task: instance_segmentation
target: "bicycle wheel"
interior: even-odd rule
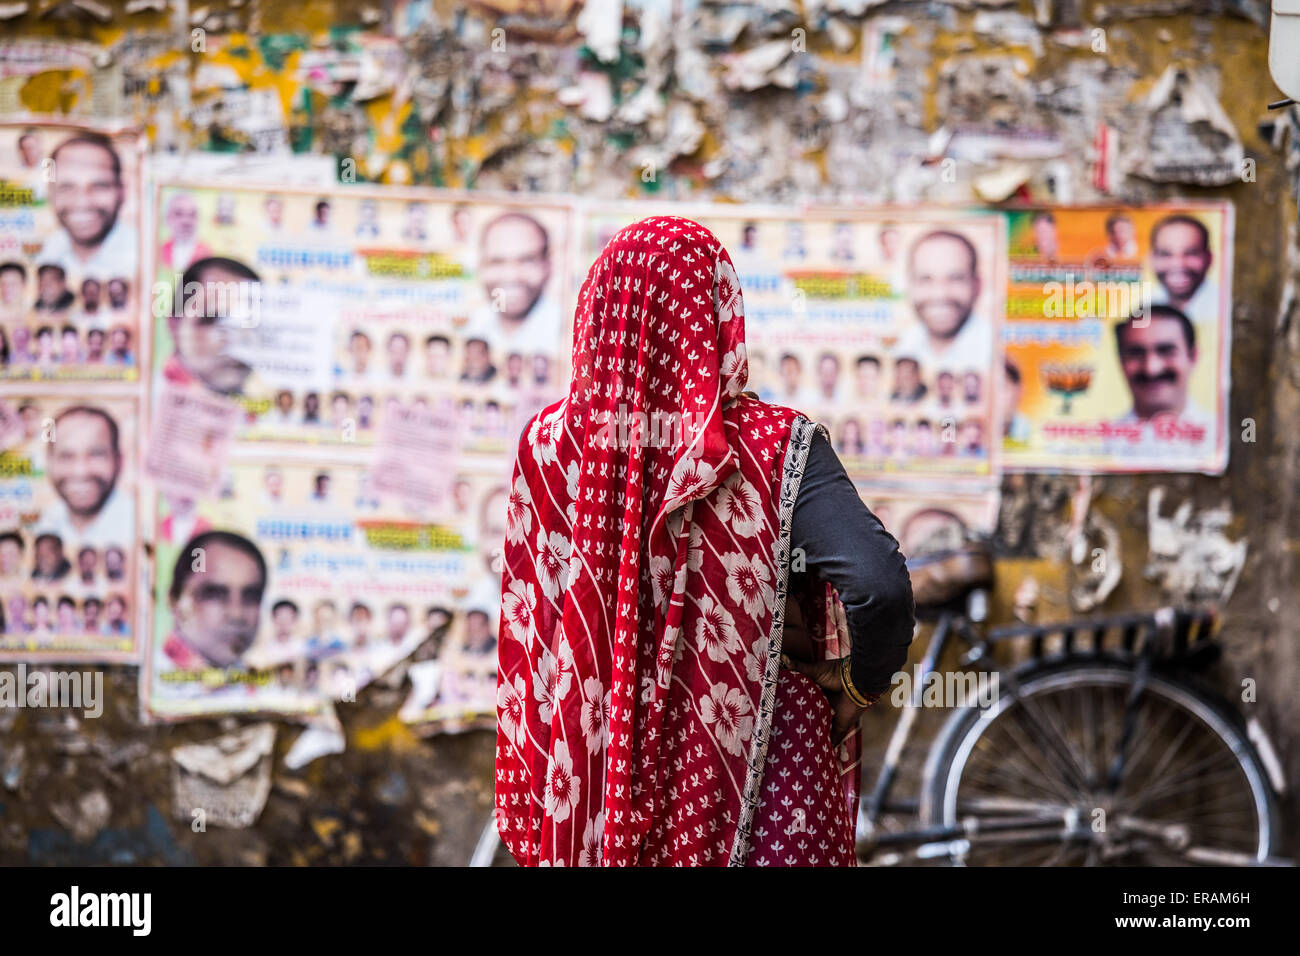
[[[1280,850],[1281,834],[1272,791],[1258,756],[1228,709],[1201,691],[1161,675],[1151,675],[1139,702],[1118,783],[1110,782],[1135,674],[1128,663],[1092,661],[1031,669],[1021,676],[1019,694],[1004,691],[989,709],[965,708],[953,714],[930,752],[922,785],[921,818],[926,824],[975,828],[963,861],[969,865],[1244,865],[1263,860]]]

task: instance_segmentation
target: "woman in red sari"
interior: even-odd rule
[[[904,661],[912,627],[911,589],[897,545],[861,503],[818,424],[743,391],[747,374],[742,297],[733,263],[713,233],[693,221],[669,216],[642,220],[614,235],[588,273],[575,314],[572,379],[567,396],[532,418],[521,439],[512,479],[503,568],[495,795],[499,835],[520,865],[852,865],[859,772],[858,718]]]

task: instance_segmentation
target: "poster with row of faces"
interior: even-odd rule
[[[136,662],[143,644],[144,555],[138,510],[142,429],[141,325],[144,140],[137,130],[53,122],[0,123],[0,661]]]
[[[59,124],[33,125],[0,124],[0,383],[35,381],[108,383],[137,382],[140,378],[140,237],[142,210],[142,139],[136,132],[103,130]]]
[[[176,441],[189,470],[160,465],[168,480],[157,495],[152,637],[144,679],[149,712],[167,718],[233,710],[314,715],[364,686],[419,664],[419,705],[406,709],[410,720],[453,730],[473,725],[495,709],[495,646],[500,604],[499,561],[509,474],[521,429],[531,414],[562,394],[569,359],[566,294],[571,282],[572,209],[564,203],[456,198],[443,194],[353,188],[313,191],[162,183],[155,193],[152,431],[181,434],[173,409],[230,408],[229,433],[214,421],[210,439]],[[449,432],[436,459],[407,470],[418,451],[399,445],[421,421]],[[402,488],[446,479],[446,494],[433,501],[412,500]],[[227,447],[220,475],[203,469],[207,448]],[[184,474],[207,476],[187,489]]]
[[[683,211],[715,231],[735,264],[742,292],[747,337],[748,388],[767,401],[795,408],[827,426],[836,450],[853,479],[989,488],[997,471],[1001,443],[997,437],[998,339],[1004,292],[1001,220],[984,214],[954,213],[940,217],[902,214],[797,213],[737,206]],[[594,259],[609,236],[644,213],[639,206],[584,217],[584,261]]]

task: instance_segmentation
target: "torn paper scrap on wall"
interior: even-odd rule
[[[1196,605],[1211,603],[1222,605],[1232,596],[1248,550],[1246,541],[1231,541],[1224,532],[1233,518],[1228,506],[1206,509],[1194,514],[1191,502],[1185,500],[1169,518],[1163,517],[1160,512],[1166,489],[1158,487],[1150,492],[1148,504],[1149,538],[1149,558],[1145,576],[1157,583],[1170,601],[1177,604]]]
[[[313,719],[293,743],[284,759],[284,765],[291,770],[298,770],[322,756],[342,753],[346,747],[346,738],[340,721],[332,707],[318,718]]]
[[[181,746],[173,749],[173,802],[176,815],[198,829],[200,823],[235,828],[247,828],[258,819],[271,790],[271,757],[275,736],[275,725],[266,721],[205,742]]]
[[[725,55],[721,58],[726,70],[722,82],[730,89],[752,91],[769,85],[785,88],[793,88],[797,78],[797,64],[791,55],[793,48],[790,40],[786,38],[765,43],[740,53]]]
[[[1155,181],[1193,184],[1203,186],[1226,185],[1240,180],[1244,151],[1237,131],[1212,90],[1181,67],[1172,65],[1167,68],[1143,103],[1144,115],[1137,131],[1127,139],[1128,158],[1127,169],[1131,174]]]

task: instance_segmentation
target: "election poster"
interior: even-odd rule
[[[453,618],[477,630],[486,619],[492,646],[479,645],[481,660],[495,662],[495,628],[499,615],[499,548],[504,535],[506,480],[495,471],[457,474],[452,484],[457,518],[433,520],[425,510],[375,490],[375,477],[365,464],[332,456],[312,459],[246,455],[227,464],[217,494],[198,499],[162,493],[152,527],[157,561],[152,639],[143,676],[149,712],[164,719],[230,712],[274,712],[308,717],[325,712],[335,701],[354,701],[359,690],[413,656],[441,662]],[[454,661],[448,670],[466,670]]]
[[[1145,207],[1059,207],[1016,210],[1008,213],[1009,281],[1003,340],[1005,352],[1002,429],[1005,464],[1008,469],[1095,472],[1197,471],[1217,475],[1226,467],[1230,345],[1233,207],[1221,201]]]
[[[997,217],[956,212],[939,217],[909,216],[905,210],[799,211],[750,206],[674,207],[642,204],[631,208],[589,213],[584,222],[584,261],[593,261],[607,240],[622,226],[654,212],[692,217],[714,231],[734,261],[744,301],[750,388],[765,400],[797,409],[828,427],[835,448],[852,478],[882,482],[936,482],[946,486],[990,486],[997,474],[999,451],[995,417],[1000,379],[997,345],[1005,291],[1001,225]]]
[[[563,393],[571,353],[565,304],[570,286],[571,207],[567,202],[358,187],[321,191],[164,183],[155,195],[154,292],[155,374],[159,382],[199,387],[232,399],[242,410],[235,437],[237,444],[360,447],[376,444],[385,416],[398,410],[457,417],[463,453],[490,458],[513,454],[524,420]]]
[[[142,289],[139,247],[142,186],[141,153],[143,142],[138,132],[50,122],[0,123],[0,381],[139,382]]]
[[[67,661],[136,661],[140,633],[137,600],[140,567],[137,546],[137,442],[138,400],[131,397],[74,397],[48,389],[3,397],[4,421],[18,423],[0,454],[0,660]]]

